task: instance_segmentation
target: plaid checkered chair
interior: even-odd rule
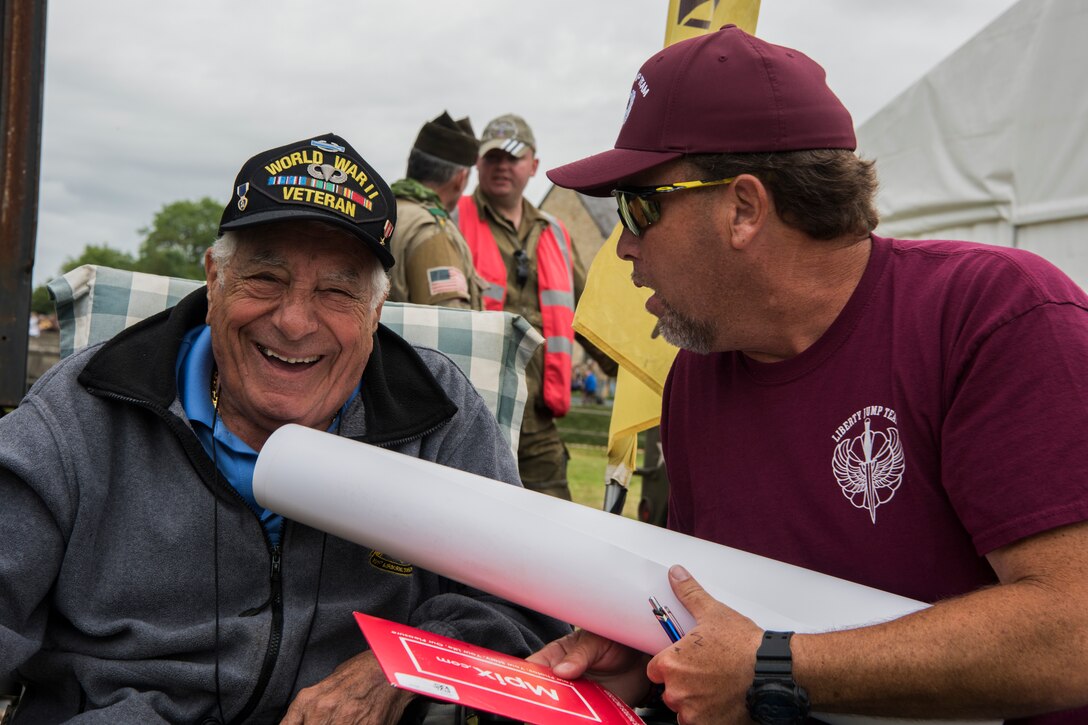
[[[383,307],[381,323],[414,344],[434,348],[444,353],[459,366],[479,392],[498,421],[503,435],[516,455],[520,427],[527,395],[524,374],[525,366],[543,339],[521,316],[506,312],[476,312],[467,310],[387,302]],[[64,357],[82,348],[105,340],[138,321],[173,306],[189,293],[203,285],[200,281],[125,271],[97,265],[84,265],[50,281],[47,286],[56,304],[60,335],[60,356]]]

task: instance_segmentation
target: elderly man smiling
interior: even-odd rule
[[[398,722],[411,696],[389,686],[349,614],[354,609],[523,656],[567,630],[565,625],[263,510],[252,496],[252,473],[258,452],[273,431],[288,423],[301,424],[515,484],[517,467],[492,415],[462,373],[434,350],[414,347],[378,324],[393,258],[386,247],[395,221],[395,202],[388,186],[344,139],[326,134],[258,154],[243,166],[221,221],[221,237],[206,254],[207,287],[109,341],[68,358],[41,379],[16,411],[0,420],[0,683],[25,689],[16,721],[55,722],[83,715],[102,722]]]

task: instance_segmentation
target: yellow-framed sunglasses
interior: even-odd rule
[[[660,186],[619,188],[612,190],[611,194],[617,201],[619,218],[626,229],[639,238],[645,229],[660,219],[660,203],[651,197],[661,194],[704,187],[730,184],[736,177],[729,178],[710,181],[684,181]]]

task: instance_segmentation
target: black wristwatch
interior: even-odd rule
[[[756,654],[755,675],[753,683],[747,693],[746,701],[749,714],[754,721],[763,725],[791,725],[804,722],[809,714],[810,704],[807,692],[794,681],[792,674],[792,659],[790,642],[793,632],[766,631]]]

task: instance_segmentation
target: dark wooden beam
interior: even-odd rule
[[[28,333],[37,219],[44,77],[46,0],[0,0],[0,31],[2,38],[0,61],[0,166],[2,173],[0,192],[0,407],[14,407],[25,393]]]

